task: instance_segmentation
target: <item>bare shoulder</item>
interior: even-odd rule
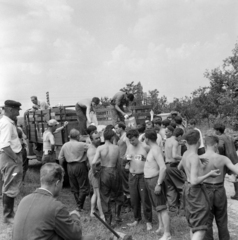
[[[147,152],[151,151],[150,150],[150,147],[145,143],[143,142],[141,143],[143,147],[146,151]]]
[[[158,146],[154,146],[154,147],[150,149],[153,154],[156,155],[162,154],[161,148]]]

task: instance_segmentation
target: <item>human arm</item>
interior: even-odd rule
[[[78,218],[77,214],[71,212],[71,214],[68,212],[65,206],[64,206],[57,209],[55,217],[55,229],[54,229],[57,234],[58,235],[63,239],[77,240],[82,239],[82,228],[81,226],[79,216]]]
[[[62,146],[62,147],[59,154],[58,159],[61,166],[62,166],[64,161],[65,161],[64,152],[64,146]]]
[[[192,158],[191,163],[190,180],[191,184],[195,185],[198,184],[202,183],[204,180],[210,177],[216,177],[220,175],[220,169],[212,170],[206,174],[202,176],[199,176],[200,162],[199,158],[197,157],[193,159]]]
[[[238,175],[238,164],[234,165],[229,158],[226,157],[224,158],[225,166],[234,173]]]
[[[68,123],[66,120],[63,125],[63,126],[60,127],[56,129],[54,133],[52,134],[55,134],[64,129],[68,124]]]
[[[181,157],[178,153],[178,145],[179,145],[177,141],[173,143],[172,150],[172,155],[173,159],[177,160],[178,161],[182,159],[182,155]]]
[[[178,167],[177,165],[178,170],[182,170],[183,168],[183,163],[182,159],[179,163]]]
[[[97,169],[96,168],[97,162],[101,161],[100,160],[100,147],[98,147],[96,151],[95,155],[92,161],[92,168],[93,174],[95,174]]]
[[[157,185],[155,187],[155,193],[156,195],[160,194],[161,190],[161,185],[163,182],[165,178],[166,174],[166,166],[160,149],[156,150],[154,150],[153,155],[154,158],[158,165],[160,170],[159,171],[159,176],[157,181]]]

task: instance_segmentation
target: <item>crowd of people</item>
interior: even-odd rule
[[[66,126],[67,122],[61,127],[57,129],[58,122],[52,119],[47,122],[48,127],[43,136],[43,148],[42,167],[40,173],[41,187],[21,201],[14,218],[14,198],[18,195],[22,178],[22,144],[19,139],[15,124],[21,104],[11,100],[5,102],[4,115],[0,120],[0,167],[3,178],[3,207],[4,223],[14,223],[13,239],[35,239],[40,237],[44,239],[57,239],[57,235],[63,239],[81,239],[82,234],[79,217],[84,208],[86,197],[90,196],[91,205],[90,216],[94,218],[94,212],[99,211],[100,217],[110,225],[114,226],[122,222],[121,214],[122,210],[126,213],[132,210],[134,221],[126,224],[131,228],[137,226],[142,219],[142,212],[146,223],[147,232],[152,230],[152,211],[157,212],[158,222],[158,227],[156,231],[161,236],[160,240],[167,240],[172,239],[170,231],[170,212],[186,217],[190,230],[191,240],[213,240],[213,221],[215,217],[218,228],[219,239],[224,240],[230,239],[228,228],[227,205],[227,199],[224,184],[225,174],[233,175],[235,194],[232,198],[238,201],[238,183],[235,178],[238,173],[238,159],[233,139],[225,134],[225,126],[219,122],[215,124],[213,133],[208,133],[203,136],[194,119],[190,119],[187,126],[183,126],[183,119],[175,114],[169,120],[154,116],[132,129],[127,127],[124,121],[129,115],[123,107],[133,100],[133,95],[120,92],[115,95],[112,102],[114,109],[114,121],[100,132],[90,118],[90,112],[99,102],[98,98],[86,101],[80,101],[75,105],[79,122],[83,123],[79,129],[71,129],[69,135],[69,141],[62,146],[56,163],[54,134]],[[61,190],[64,177],[64,170],[62,166],[67,162],[67,169],[71,190],[74,196],[77,208],[69,213],[66,207],[56,199]],[[85,142],[80,141],[80,134],[89,136]],[[112,206],[115,202],[115,216],[113,221]],[[94,239],[94,236],[84,236],[82,239]]]

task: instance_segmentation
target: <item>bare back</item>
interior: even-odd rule
[[[101,166],[104,167],[116,167],[117,163],[119,159],[119,150],[118,146],[112,144],[112,143],[107,142],[103,145],[98,147],[99,155],[100,153],[101,162]]]
[[[178,151],[178,142],[173,138],[175,137],[171,137],[167,139],[166,138],[165,147],[165,160],[166,164],[168,162],[173,162],[177,161],[173,158],[173,151],[179,152]]]
[[[89,161],[90,166],[92,167],[92,162],[96,153],[96,147],[92,144],[91,144],[88,149],[87,152],[87,157]]]
[[[225,173],[226,175],[225,169],[226,161],[230,161],[227,157],[220,155],[214,152],[207,153],[207,152],[199,157],[204,158],[205,158],[209,160],[208,164],[204,167],[204,174],[206,174],[212,170],[219,169],[221,174],[218,177],[214,178],[208,178],[203,182],[215,184],[216,183],[221,183],[224,181]]]

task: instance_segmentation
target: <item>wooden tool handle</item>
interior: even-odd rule
[[[97,213],[94,212],[93,214],[94,214],[96,218],[102,222],[118,239],[120,238],[119,234],[112,229],[110,225],[100,218],[98,214],[97,216]]]

